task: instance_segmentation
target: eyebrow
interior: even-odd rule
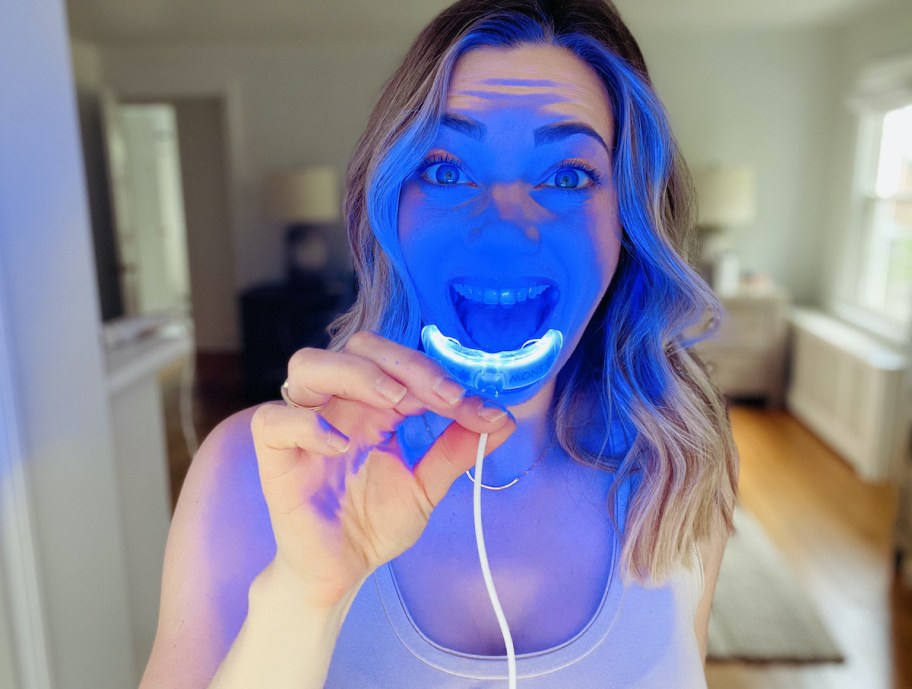
[[[578,134],[586,135],[596,140],[605,150],[610,157],[610,150],[608,145],[603,139],[594,129],[587,125],[579,122],[567,122],[547,125],[537,128],[534,133],[534,141],[536,146],[554,142]]]
[[[443,126],[468,136],[479,141],[483,141],[486,137],[487,131],[487,126],[471,118],[458,115],[448,114],[444,114],[441,119],[440,124]]]
[[[580,122],[562,122],[542,126],[534,130],[534,142],[536,146],[552,143],[574,135],[582,134],[596,140],[605,150],[610,158],[610,148],[601,136],[590,126]],[[441,125],[470,137],[478,141],[484,141],[487,133],[487,128],[484,124],[466,116],[450,114],[445,114],[441,119]]]

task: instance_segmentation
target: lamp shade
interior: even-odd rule
[[[334,169],[329,166],[308,166],[303,168],[273,172],[267,177],[265,193],[268,214],[274,221],[284,223],[332,223],[340,219],[340,195],[338,177]]]
[[[738,225],[750,222],[755,217],[755,181],[753,168],[746,165],[737,165],[727,166],[711,165],[694,171],[693,176],[697,196],[699,211],[698,224],[705,227]]]

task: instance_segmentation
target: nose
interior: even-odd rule
[[[475,249],[505,249],[515,253],[532,254],[537,250],[541,242],[540,226],[548,217],[548,212],[533,200],[522,182],[492,184],[484,195],[481,208],[469,236],[469,242]]]

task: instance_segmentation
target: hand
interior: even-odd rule
[[[479,433],[489,432],[488,453],[503,443],[516,427],[512,417],[478,397],[465,397],[463,389],[426,355],[365,331],[354,335],[341,353],[307,348],[295,353],[289,364],[288,395],[296,404],[321,407],[318,411],[269,403],[256,410],[251,423],[261,482],[278,550],[273,564],[303,583],[313,604],[330,607],[355,592],[370,573],[414,545],[426,526],[431,513],[458,477],[474,465]],[[407,466],[394,431],[409,417],[429,410],[454,420],[412,470]]]

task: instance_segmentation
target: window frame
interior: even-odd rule
[[[856,142],[853,164],[850,203],[845,238],[841,255],[841,271],[845,277],[839,281],[837,295],[830,305],[835,314],[893,343],[902,344],[908,342],[912,333],[912,313],[905,319],[898,318],[865,302],[861,295],[864,287],[861,283],[867,276],[868,255],[874,243],[869,216],[879,199],[876,193],[876,181],[885,116],[891,111],[912,105],[912,96],[888,103],[878,103],[873,108],[871,103],[856,108],[855,132]]]

